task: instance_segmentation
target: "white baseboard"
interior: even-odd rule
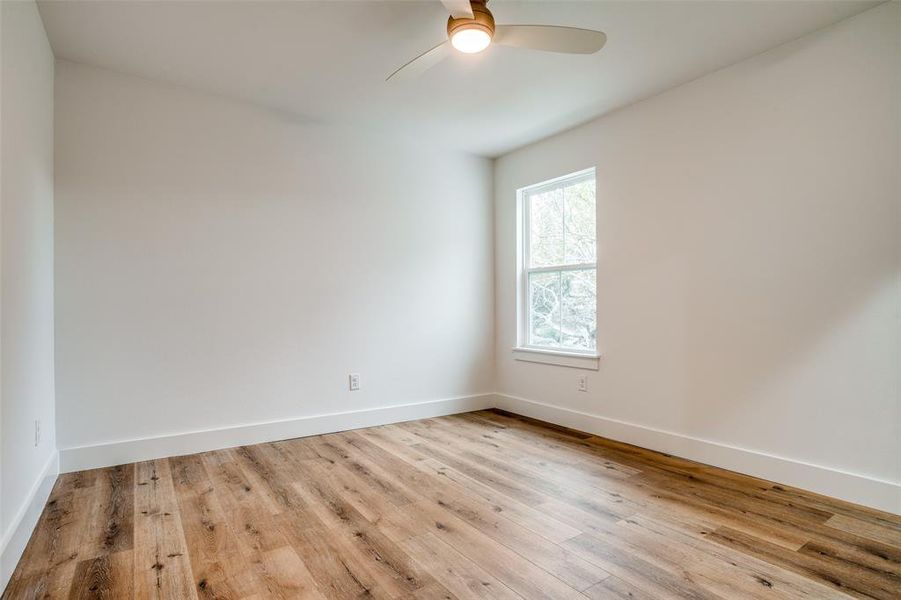
[[[896,514],[901,514],[901,484],[869,477],[840,470],[679,434],[503,394],[496,394],[496,407],[515,413],[657,451],[845,500]]]
[[[48,499],[59,472],[59,455],[55,450],[46,463],[39,477],[35,482],[26,499],[0,541],[0,592],[5,588],[29,540]]]
[[[188,432],[157,437],[116,441],[94,445],[60,449],[60,469],[63,473],[221,449],[232,447],[321,434],[490,408],[494,406],[496,395],[487,393],[475,395],[385,407],[302,417],[291,419]]]

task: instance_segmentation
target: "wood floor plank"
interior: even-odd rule
[[[41,580],[58,582],[58,578],[50,578],[46,575],[49,570],[64,572],[74,572],[75,565],[78,561],[95,556],[93,544],[86,543],[91,536],[92,515],[97,507],[93,497],[94,487],[69,487],[66,481],[59,481],[54,488],[16,570],[22,576],[39,575]]]
[[[168,459],[137,463],[135,467],[134,579],[134,589],[136,597],[154,599],[178,598],[197,599],[191,571],[191,567],[170,472]]]
[[[97,599],[112,600],[132,597],[133,593],[132,585],[133,559],[133,553],[129,550],[111,554],[106,554],[79,562],[75,570],[72,580],[71,588],[68,595],[69,600],[82,600]]]
[[[607,495],[599,488],[589,489],[584,486],[572,486],[544,478],[539,473],[532,473],[508,466],[498,460],[480,456],[468,450],[462,450],[458,452],[447,450],[445,444],[434,444],[418,443],[411,446],[416,450],[481,482],[505,494],[532,505],[545,505],[549,503],[566,503],[602,517],[621,518],[633,513],[634,509],[630,507],[623,507],[617,502],[608,501]]]
[[[484,569],[524,598],[545,600],[558,599],[580,598],[578,591],[567,585],[555,576],[538,567],[528,560],[459,519],[448,511],[431,503],[425,502],[412,505],[409,509],[413,517],[427,524],[427,529],[437,537],[478,564]]]
[[[330,533],[319,521],[312,523],[307,519],[291,513],[284,513],[275,517],[276,525],[299,556],[315,581],[319,590],[329,599],[348,600],[359,598],[391,598],[378,585],[357,553],[344,551],[347,544]]]
[[[578,439],[585,439],[593,436],[592,434],[584,432],[564,426],[543,421],[526,416],[509,412],[502,409],[495,408],[479,412],[479,414],[486,416],[494,415],[506,417],[515,419],[522,423],[532,424],[545,430],[555,432],[559,434]]]
[[[767,495],[780,497],[785,501],[822,510],[872,524],[878,528],[884,529],[888,532],[901,533],[901,516],[854,504],[841,500],[783,485],[774,484],[766,491]]]
[[[2,599],[165,598],[378,600],[672,598],[711,600],[722,598],[788,599],[901,598],[901,517],[500,411],[478,412],[248,446],[60,475]]]
[[[579,529],[568,525],[562,521],[555,518],[550,511],[541,510],[500,494],[491,488],[449,467],[431,459],[416,463],[417,468],[437,475],[448,480],[467,492],[484,498],[495,512],[502,514],[507,518],[557,544],[583,532]]]
[[[488,467],[525,483],[535,489],[553,496],[562,496],[568,492],[574,494],[595,494],[609,484],[609,480],[584,474],[580,476],[570,476],[567,472],[540,466],[534,462],[519,460],[509,452],[487,443],[475,444],[462,435],[451,435],[438,428],[430,428],[428,423],[410,422],[399,425],[430,443],[430,447],[444,448],[457,458]],[[423,445],[422,441],[413,448]]]
[[[897,528],[891,525],[887,526],[883,524],[884,520],[877,521],[872,518],[862,518],[850,516],[846,514],[837,514],[826,521],[825,525],[843,532],[870,539],[895,548],[901,548],[901,528]]]
[[[459,416],[486,428],[486,431],[495,436],[507,440],[516,440],[527,446],[546,451],[554,455],[574,457],[578,460],[601,466],[610,471],[617,471],[627,476],[640,472],[640,470],[614,461],[597,445],[588,442],[586,437],[575,438],[549,430],[533,424],[521,425],[519,421],[505,416],[506,423],[497,421],[498,416],[488,412],[477,412]]]
[[[618,523],[617,532],[632,544],[640,544],[663,551],[670,557],[680,556],[678,561],[682,569],[690,571],[704,578],[705,585],[720,595],[728,596],[730,589],[746,598],[769,598],[775,595],[788,598],[804,598],[837,599],[845,596],[828,587],[800,576],[796,573],[714,543],[707,539],[708,531],[700,531],[693,535],[682,533],[678,527],[674,529],[672,520],[636,515]]]
[[[277,514],[285,510],[297,510],[302,508],[304,504],[286,478],[280,476],[280,472],[273,469],[267,459],[262,447],[256,446],[242,446],[234,450],[234,455],[237,463],[257,490],[261,490],[269,514]]]
[[[346,445],[341,443],[341,439],[337,434],[324,439],[315,440],[313,444],[316,450],[323,459],[346,469],[356,478],[365,482],[371,492],[379,497],[387,499],[393,506],[404,506],[418,500],[418,495],[416,491],[412,490],[389,477],[385,477],[381,468],[377,467],[373,470],[372,462],[367,460],[360,460],[359,455],[351,456],[348,452]],[[398,456],[394,460],[401,460]]]
[[[699,584],[695,574],[688,571],[678,572],[674,565],[657,560],[648,560],[640,555],[634,548],[611,537],[605,540],[587,534],[583,534],[564,543],[565,546],[602,565],[611,574],[656,597],[671,597],[688,598],[694,600],[710,600],[722,598]]]
[[[419,426],[451,443],[456,447],[468,447],[512,464],[524,467],[530,471],[558,478],[565,482],[576,481],[586,484],[602,487],[612,479],[623,479],[635,474],[613,469],[608,469],[594,461],[585,461],[574,453],[563,452],[550,453],[515,439],[505,440],[484,432],[482,428],[463,418],[448,417],[443,419],[432,419],[404,424],[409,427]]]
[[[363,562],[378,585],[392,595],[412,594],[419,590],[436,583],[429,573],[422,569],[388,537],[371,524],[322,478],[302,479],[294,484],[310,506],[331,531],[343,541],[345,550]]]
[[[570,471],[577,477],[587,473],[603,480],[611,478],[627,478],[641,471],[615,462],[592,452],[582,452],[579,447],[572,448],[560,445],[550,448],[534,443],[534,439],[527,441],[508,434],[509,430],[485,430],[485,423],[472,414],[460,414],[435,421],[447,431],[458,431],[472,437],[477,437],[495,445],[499,449],[505,449],[529,459],[540,462],[540,466],[550,465]]]
[[[79,518],[87,520],[87,513],[79,517],[74,500],[74,491],[58,482],[51,495],[11,580],[43,573],[67,562],[77,563],[80,527]]]
[[[8,584],[2,598],[7,599],[25,599],[29,600],[46,599],[67,599],[70,593],[77,563],[73,560],[61,564],[46,571],[34,573],[30,575],[24,575],[24,571],[16,571]]]
[[[822,511],[810,512],[807,508],[789,509],[779,504],[769,504],[758,499],[720,489],[709,489],[703,484],[688,484],[684,482],[668,483],[659,480],[660,475],[655,475],[653,480],[658,488],[680,495],[688,501],[700,502],[740,521],[746,521],[749,517],[753,518],[755,526],[767,526],[774,529],[779,527],[784,532],[807,540],[800,548],[818,547],[832,553],[840,554],[864,567],[879,570],[895,570],[901,567],[901,552],[898,547],[890,546],[852,534],[842,534],[824,524]],[[757,537],[756,533],[745,526],[738,529]]]
[[[394,457],[353,434],[338,437],[345,443],[348,453],[358,452],[358,460],[364,460],[363,454],[371,455],[373,461],[386,465],[386,471],[410,488],[418,488],[425,501],[432,503],[447,511],[546,570],[578,590],[585,589],[608,576],[606,572],[576,556],[557,545],[508,519],[479,497],[466,494],[439,478],[433,477],[426,479],[422,471]],[[376,465],[371,463],[370,468],[376,469]]]
[[[443,542],[430,532],[408,539],[401,544],[405,551],[426,569],[456,597],[462,600],[493,599],[506,600],[518,600],[522,598],[467,557]]]
[[[249,567],[249,563],[243,555],[236,534],[230,529],[228,519],[219,502],[200,455],[169,458],[181,521],[187,545],[194,582],[199,598],[239,598],[250,594],[258,583]]]
[[[631,585],[615,576],[612,576],[607,579],[593,586],[584,592],[584,595],[592,600],[654,600],[655,597]]]
[[[328,600],[320,591],[311,574],[292,548],[289,546],[265,552],[264,559],[257,564],[258,573],[271,597],[286,600],[298,599],[305,600]]]
[[[880,600],[894,600],[901,597],[901,586],[891,579],[879,575],[840,560],[834,560],[802,552],[786,553],[777,547],[728,528],[721,528],[709,534],[709,539],[793,571],[820,582],[828,583],[838,590],[857,598],[876,598]]]

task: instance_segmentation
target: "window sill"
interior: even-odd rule
[[[546,349],[516,347],[512,349],[514,359],[522,361],[589,370],[599,370],[600,354],[587,354],[580,353]]]

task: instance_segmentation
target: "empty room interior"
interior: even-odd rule
[[[901,0],[537,0],[0,0],[0,590],[3,599],[548,599],[901,599]]]

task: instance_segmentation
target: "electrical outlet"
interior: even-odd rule
[[[40,444],[41,438],[41,424],[40,420],[34,420],[34,446],[36,447]]]
[[[360,375],[356,373],[350,373],[349,376],[349,391],[356,391],[360,389]]]
[[[587,375],[581,375],[578,380],[578,390],[581,392],[588,392],[588,379]]]

